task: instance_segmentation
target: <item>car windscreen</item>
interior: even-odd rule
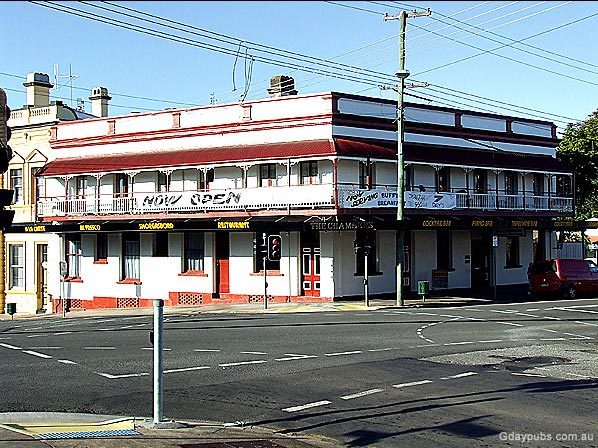
[[[544,261],[540,262],[537,262],[531,265],[530,270],[530,274],[532,275],[552,273],[556,272],[556,267],[554,261]]]

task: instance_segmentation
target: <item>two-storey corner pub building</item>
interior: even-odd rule
[[[60,252],[48,259],[53,273],[53,297],[70,301],[70,308],[127,307],[149,306],[152,299],[165,299],[167,305],[193,305],[263,301],[265,269],[268,283],[267,294],[270,301],[329,301],[362,297],[364,273],[367,268],[370,295],[394,297],[396,289],[396,235],[400,224],[405,231],[403,284],[409,293],[419,280],[428,280],[433,289],[487,289],[497,285],[525,284],[528,263],[550,252],[555,219],[573,215],[572,174],[555,158],[556,126],[549,122],[411,103],[405,105],[405,221],[397,223],[397,105],[395,101],[334,92],[297,95],[293,88],[277,88],[280,77],[272,79],[269,98],[239,103],[169,110],[59,124],[53,128],[51,143],[55,157],[41,171],[43,189],[38,199],[38,226],[23,230],[53,232],[61,236]],[[264,235],[282,235],[281,261],[263,261]],[[353,247],[367,243],[372,249],[367,259]]]

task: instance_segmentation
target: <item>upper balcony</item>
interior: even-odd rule
[[[85,195],[77,197],[57,196],[40,198],[37,209],[39,219],[69,217],[119,215],[153,215],[157,213],[198,214],[209,212],[255,211],[328,210],[343,209],[348,210],[385,209],[389,212],[397,207],[397,187],[390,186],[362,189],[356,184],[342,184],[335,189],[333,184],[306,185],[275,186],[237,189],[219,189],[204,191],[179,191],[144,193]],[[508,194],[504,191],[493,191],[478,193],[462,189],[454,192],[405,191],[404,206],[407,210],[464,211],[505,211],[569,213],[573,211],[573,198],[548,194],[538,194],[528,191],[517,194]]]

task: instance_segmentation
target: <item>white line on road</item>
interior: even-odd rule
[[[349,351],[345,352],[329,353],[323,354],[326,356],[332,357],[333,356],[340,356],[357,354],[361,354],[363,352],[359,350],[360,351]]]
[[[218,349],[194,349],[194,351],[199,352],[220,352],[220,350]]]
[[[531,309],[527,309],[525,310],[529,312],[534,311],[539,311],[539,308],[529,308]]]
[[[502,342],[502,340],[496,339],[492,340],[485,340],[477,341],[480,343],[495,343]]]
[[[9,344],[1,343],[0,342],[0,346],[11,349],[16,350],[22,350],[22,348],[20,347],[14,346]]]
[[[266,355],[268,354],[264,352],[254,351],[242,351],[241,354],[245,354],[262,355]]]
[[[36,334],[32,335],[28,335],[27,338],[32,338],[46,336],[43,334]]]
[[[569,333],[567,332],[563,332],[563,334],[576,337],[591,339],[592,338],[582,335]]]
[[[508,325],[512,326],[523,327],[523,326],[524,325],[515,323],[507,322],[496,322],[497,324]]]
[[[542,338],[539,340],[544,341],[560,341],[567,340],[564,338]]]
[[[0,340],[9,340],[12,338],[10,337],[4,337],[0,338]]]
[[[459,342],[445,343],[442,345],[446,346],[461,345],[467,345],[474,344],[474,342],[472,341],[467,341],[463,342]]]
[[[42,358],[48,359],[53,357],[52,356],[41,353],[35,351],[29,350],[23,350],[23,353],[25,353]]]
[[[78,364],[77,363],[69,360],[56,360],[60,363],[74,365]]]
[[[540,329],[540,330],[549,332],[554,333],[558,333],[558,331],[550,329]]]
[[[227,367],[243,365],[256,364],[266,363],[268,361],[264,360],[255,360],[253,361],[246,361],[231,363],[219,364],[219,367]]]
[[[344,400],[348,400],[358,398],[369,395],[381,392],[382,392],[386,389],[378,388],[374,388],[376,389],[372,389],[357,393],[339,397]]]
[[[418,348],[431,347],[435,347],[439,345],[440,344],[434,343],[432,342],[434,341],[429,341],[433,343],[427,344],[418,345],[414,347],[411,348]]]
[[[145,347],[141,348],[141,350],[154,350],[154,348],[152,347]],[[163,348],[163,351],[170,351],[173,349],[169,348]]]
[[[437,314],[433,313],[421,312],[415,313],[418,315],[435,316],[437,316]]]
[[[138,373],[130,374],[116,375],[106,374],[108,373],[93,372],[95,373],[106,378],[113,379],[127,378],[134,377],[148,376],[151,374],[147,373]]]
[[[70,334],[73,332],[58,332],[56,333],[52,334],[54,335],[63,335]]]
[[[369,349],[368,352],[380,352],[393,350],[396,348],[382,348],[378,349]]]
[[[426,380],[417,381],[413,382],[404,383],[393,385],[392,386],[392,387],[397,388],[401,388],[414,386],[426,384],[434,382],[431,380],[426,379]]]
[[[464,372],[464,373],[453,375],[441,378],[443,380],[456,379],[470,376],[477,375],[477,373],[475,372]]]
[[[199,370],[210,369],[210,367],[208,366],[199,366],[197,367],[193,367],[176,369],[164,370],[163,372],[164,374],[171,373],[189,371],[194,371]]]
[[[32,350],[37,350],[58,349],[62,349],[62,347],[56,346],[39,346],[37,347],[27,347],[27,349]]]
[[[317,358],[317,356],[315,355],[294,355],[284,358],[276,358],[275,361],[286,361],[297,360],[310,359]]]
[[[594,324],[580,321],[574,321],[574,322],[579,324],[591,326],[595,326],[598,327],[598,324]]]
[[[113,347],[95,347],[92,346],[88,347],[83,347],[83,349],[88,350],[114,350],[117,348]]]
[[[287,412],[295,412],[307,409],[321,406],[331,404],[331,401],[326,400],[322,400],[322,401],[315,402],[303,405],[291,407],[283,409],[282,410],[282,411]]]
[[[511,372],[512,375],[519,376],[535,377],[539,377],[546,378],[546,376],[537,374],[525,373]]]

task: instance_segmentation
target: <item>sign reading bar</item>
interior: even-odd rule
[[[431,219],[429,220],[423,220],[422,223],[422,227],[450,227],[452,226],[452,222],[451,220]]]
[[[511,226],[514,227],[534,228],[538,227],[538,221],[536,220],[512,220],[511,222]]]
[[[167,230],[174,229],[174,223],[170,222],[150,222],[148,223],[139,223],[139,230]]]
[[[217,224],[217,228],[220,229],[248,229],[250,228],[249,223],[248,221],[243,221],[239,222],[235,221],[219,221]]]
[[[492,227],[494,226],[494,222],[491,220],[472,220],[471,224],[472,228],[488,227]]]
[[[46,226],[42,225],[38,225],[36,226],[25,226],[24,229],[26,233],[41,232],[45,232],[46,230]]]

